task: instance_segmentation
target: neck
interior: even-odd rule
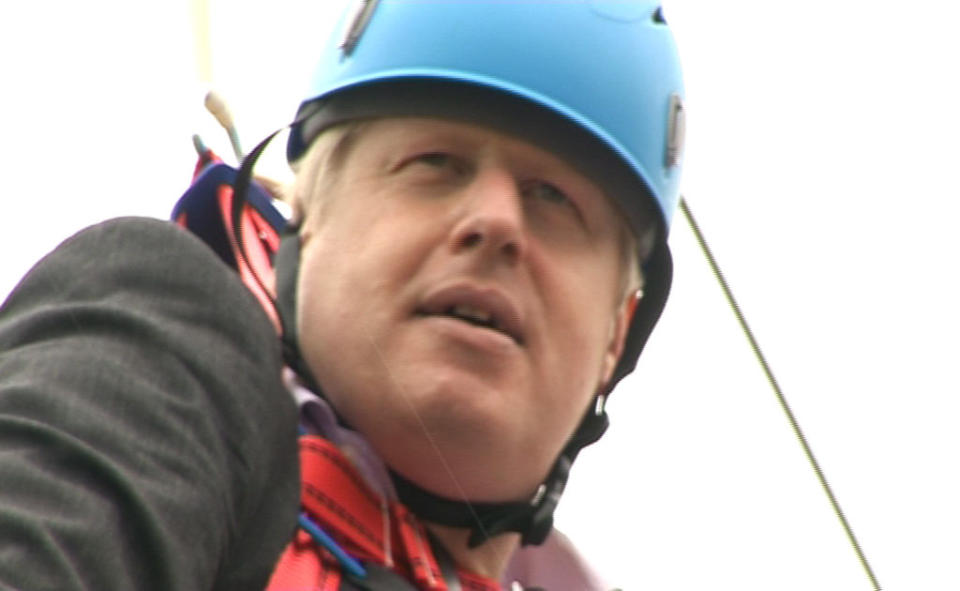
[[[467,541],[470,535],[469,530],[444,526],[432,523],[423,523],[443,546],[458,567],[463,568],[477,574],[497,581],[501,580],[511,558],[519,544],[520,538],[519,534],[513,533],[499,535],[492,538],[475,548],[469,548]]]

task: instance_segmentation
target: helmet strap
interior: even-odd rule
[[[577,430],[557,459],[547,477],[529,502],[485,503],[474,503],[467,501],[457,501],[431,493],[391,471],[392,478],[400,500],[408,506],[423,520],[453,527],[467,528],[472,531],[467,544],[473,549],[496,535],[511,532],[521,533],[521,545],[538,545],[544,542],[552,528],[554,514],[568,479],[571,465],[581,449],[600,438],[610,424],[602,404],[606,394],[597,396],[597,404],[585,414]]]
[[[539,545],[545,540],[553,525],[553,515],[568,479],[571,460],[562,454],[557,460],[550,474],[529,502],[479,503],[453,500],[430,492],[391,470],[391,474],[399,499],[422,520],[452,527],[466,528],[471,531],[467,546],[474,548],[503,533],[514,532],[520,533],[522,545]]]

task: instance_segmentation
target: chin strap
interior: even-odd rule
[[[448,526],[469,528],[472,532],[467,544],[473,548],[502,533],[513,532],[521,533],[521,545],[538,545],[544,542],[553,525],[553,516],[563,492],[574,460],[581,449],[600,438],[610,423],[602,405],[607,394],[598,395],[596,406],[588,411],[574,435],[559,456],[547,477],[529,502],[497,503],[475,503],[456,501],[430,493],[396,473],[391,473],[399,498],[420,517],[425,520]]]
[[[423,520],[443,525],[471,529],[471,534],[467,542],[470,548],[480,546],[489,539],[503,533],[516,532],[522,534],[522,545],[539,545],[544,541],[552,528],[553,516],[568,478],[571,460],[561,455],[545,482],[529,502],[477,503],[458,501],[436,495],[427,491],[394,472],[391,472],[398,498]]]

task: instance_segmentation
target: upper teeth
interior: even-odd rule
[[[454,315],[471,319],[485,323],[490,323],[492,319],[492,314],[484,310],[468,305],[457,305],[452,308],[450,312]]]

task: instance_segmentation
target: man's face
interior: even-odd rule
[[[620,300],[622,269],[616,210],[592,182],[546,151],[500,133],[465,124],[426,119],[399,118],[374,121],[362,128],[338,171],[306,213],[301,231],[302,253],[298,301],[298,327],[303,355],[329,399],[347,422],[365,435],[392,468],[435,493],[478,501],[526,500],[540,482],[617,361],[627,324]]]

